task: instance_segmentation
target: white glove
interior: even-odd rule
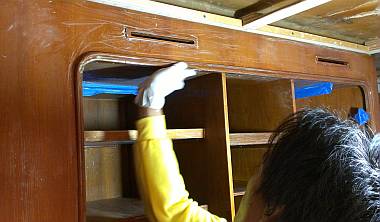
[[[165,97],[170,94],[174,91],[181,89],[185,86],[184,80],[189,77],[196,75],[195,70],[190,69],[186,68],[189,66],[184,62],[179,62],[170,67],[161,69],[157,71],[151,76],[142,83],[141,83],[139,87],[138,94],[135,99],[135,103],[140,106],[153,109],[162,109],[165,103]]]

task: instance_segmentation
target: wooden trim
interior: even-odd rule
[[[291,79],[291,89],[292,101],[293,113],[296,113],[297,109],[295,94],[295,86],[294,79]]]
[[[182,141],[176,142],[174,147],[181,167],[181,171],[185,180],[189,178],[186,182],[190,192],[195,199],[202,203],[207,203],[209,210],[217,215],[225,218],[229,221],[233,221],[234,213],[232,177],[232,170],[231,157],[229,143],[229,134],[227,108],[225,74],[213,73],[211,74],[188,80],[186,87],[182,90],[168,96],[164,110],[166,117],[166,123],[169,128],[180,128],[204,127],[205,131],[205,139],[186,143]],[[207,179],[207,184],[200,185],[199,182]],[[196,157],[189,159],[189,156],[196,156]]]
[[[233,66],[229,66],[213,64],[208,64],[196,62],[187,62],[191,68],[200,69],[209,72],[234,73],[237,74],[254,74],[258,76],[263,76],[290,79],[295,78],[299,80],[306,80],[329,81],[354,85],[357,85],[363,88],[366,96],[366,106],[370,110],[370,114],[377,117],[377,110],[374,108],[375,104],[372,100],[372,96],[377,98],[377,92],[375,96],[372,90],[378,87],[372,88],[365,80],[352,78],[327,75],[320,74],[316,75],[309,73],[282,71],[267,70],[252,68]],[[84,55],[79,63],[77,75],[78,77],[78,81],[81,81],[81,74],[86,64],[97,61],[104,61],[125,64],[133,64],[156,65],[156,66],[165,65],[177,62],[174,60],[128,56],[123,56],[107,53],[97,53],[91,52]],[[375,129],[377,125],[377,120],[371,121],[371,126]],[[77,95],[81,95],[81,88],[78,88]],[[77,103],[81,104],[81,98]],[[376,79],[372,81],[376,84]],[[77,127],[81,128],[81,124]],[[373,75],[374,78],[377,75]],[[229,139],[227,142],[230,143]],[[370,75],[371,79],[372,75]]]
[[[324,46],[350,51],[367,54],[369,53],[369,47],[367,46],[353,43],[339,40],[312,34],[293,30],[272,26],[265,26],[256,30],[260,32],[264,35],[264,33],[271,33],[271,35],[275,37],[287,39],[297,41],[308,43],[316,45]]]
[[[231,145],[229,125],[228,109],[227,94],[227,80],[226,73],[222,72],[222,79],[221,77],[222,82],[222,86],[223,106],[224,123],[225,133],[225,138],[227,149],[227,156],[228,162],[227,160],[228,166],[227,165],[228,171],[229,185],[230,199],[230,204],[231,210],[232,220],[234,220],[236,212],[235,202],[234,195],[233,179],[232,164],[232,159],[231,148],[230,150]]]
[[[121,131],[84,131],[84,140],[86,143],[91,142],[108,142],[129,141],[133,141],[137,140],[137,134],[138,136],[137,130],[125,130]],[[204,129],[197,128],[195,129],[168,129],[167,132],[169,138],[174,139],[200,139],[204,138]]]
[[[372,55],[380,53],[380,48],[375,50],[369,51],[370,56],[371,55]]]
[[[248,23],[243,26],[244,27],[256,29],[275,22],[310,9],[321,5],[331,1],[332,0],[317,0],[319,1],[311,0],[306,0],[305,1],[301,1],[301,2],[290,6],[279,10],[272,13],[263,17]]]
[[[275,37],[289,40],[317,45],[354,52],[365,54],[371,54],[368,46],[348,42],[307,33],[267,25],[258,29],[254,29],[247,27],[243,27],[243,23],[241,19],[233,18],[184,8],[163,3],[160,3],[149,0],[89,0],[87,1],[138,11],[183,20],[216,26],[246,32],[273,37]]]
[[[369,47],[370,50],[373,50],[380,49],[380,39],[375,39],[371,41],[368,41],[364,44]]]
[[[368,48],[369,46],[369,54],[371,55],[375,54],[380,53],[380,39],[374,39],[374,40],[366,42],[365,44]]]
[[[186,61],[191,68],[204,71],[208,73],[218,72],[223,73],[232,73],[242,75],[252,75],[264,77],[270,77],[284,79],[293,79],[314,81],[312,80],[321,81],[330,81],[338,83],[342,83],[361,86],[365,88],[368,87],[365,80],[361,79],[344,77],[309,73],[265,69],[223,65]],[[79,65],[77,76],[80,76],[86,64],[93,62],[110,62],[124,64],[137,64],[151,66],[161,66],[179,62],[175,60],[151,58],[145,57],[123,56],[107,53],[101,53],[91,52],[84,55]],[[81,95],[81,87],[78,90],[79,95]],[[81,77],[77,80],[81,82]]]
[[[230,144],[231,146],[248,145],[253,145],[268,144],[268,141],[272,133],[230,133]]]

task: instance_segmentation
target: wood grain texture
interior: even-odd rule
[[[262,162],[263,155],[266,153],[267,149],[266,147],[262,145],[258,147],[240,147],[232,148],[231,151],[232,156],[233,176],[234,184],[238,187],[245,186],[250,178],[255,175],[259,173]]]
[[[205,140],[191,143],[182,141],[175,141],[175,150],[179,160],[179,164],[191,196],[194,196],[196,200],[200,200],[202,204],[207,204],[209,211],[215,214],[231,220],[234,216],[233,194],[232,183],[230,155],[228,137],[229,133],[228,128],[225,75],[221,74],[210,74],[194,79],[188,81],[184,90],[175,92],[167,98],[167,103],[165,108],[165,112],[167,119],[167,126],[170,128],[177,128],[200,127],[205,129]]]
[[[257,19],[284,8],[300,2],[299,0],[286,0],[288,1],[282,0],[263,0],[255,3],[247,7],[237,10],[235,14],[235,17],[241,18],[243,20],[243,24],[246,24]]]
[[[118,99],[106,99],[86,98],[83,99],[84,127],[87,130],[115,130],[120,129],[119,104]]]
[[[96,149],[85,149],[86,169],[86,200],[91,201],[114,198],[122,196],[122,186],[121,151],[120,147],[115,146],[113,147],[104,147]]]
[[[0,204],[1,221],[40,222],[76,222],[85,220],[85,165],[83,143],[83,121],[79,66],[84,62],[99,57],[98,52],[126,62],[129,58],[154,59],[156,63],[164,61],[185,61],[196,67],[211,71],[251,74],[280,77],[349,82],[362,85],[366,94],[367,109],[376,121],[371,122],[374,127],[380,121],[378,113],[378,100],[374,62],[369,56],[289,41],[167,18],[83,1],[53,1],[31,0],[29,1],[3,1],[0,10],[0,65],[1,69],[0,94],[0,139],[1,143],[0,154],[1,171],[0,195],[4,204]],[[164,30],[169,33],[195,36],[198,41],[198,48],[186,47],[180,44],[167,44],[163,42],[128,40],[124,36],[125,29],[136,28],[142,31]],[[318,64],[314,63],[316,56],[330,57],[347,61],[351,64],[349,69]]]
[[[298,14],[273,24],[276,26],[284,27],[297,30],[352,42],[362,44],[369,40],[379,38],[380,34],[378,27],[380,27],[380,22],[378,18],[378,13],[377,9],[379,4],[378,1],[364,0],[353,0],[349,1],[343,0],[334,0],[324,5]]]
[[[136,140],[138,136],[137,130],[125,130],[123,131],[84,131],[84,137],[85,143],[92,142],[131,142]],[[204,138],[204,129],[168,129],[167,132],[168,137],[172,139],[200,139]]]
[[[290,80],[257,81],[238,79],[227,79],[228,110],[230,130],[232,132],[265,132],[272,131],[279,125],[281,121],[293,112],[292,102],[291,85]]]
[[[254,145],[267,144],[271,135],[271,133],[230,133],[230,144],[231,146],[248,145]]]

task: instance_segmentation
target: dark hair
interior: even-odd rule
[[[373,136],[370,130],[363,129],[351,120],[342,120],[326,110],[320,109],[304,109],[287,118],[279,127],[270,139],[270,149],[264,158],[260,185],[258,190],[263,196],[267,204],[272,207],[284,207],[279,222],[294,222],[298,221],[309,222],[369,222],[380,221],[380,145],[380,137]]]

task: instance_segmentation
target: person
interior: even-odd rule
[[[264,158],[262,169],[259,178],[250,180],[235,220],[239,222],[295,222],[299,221],[316,222],[373,222],[380,221],[380,137],[374,135],[368,130],[362,128],[350,120],[342,120],[326,110],[320,109],[306,109],[298,112],[286,119],[273,134],[269,142],[269,150]],[[174,91],[184,87],[184,80],[188,77],[195,75],[195,71],[188,69],[186,63],[182,62],[156,72],[141,85],[135,101],[139,108],[139,119],[136,123],[138,131],[138,138],[134,148],[135,161],[138,183],[145,206],[146,212],[150,221],[169,221],[182,222],[193,221],[206,222],[227,221],[211,213],[198,206],[197,202],[189,198],[183,179],[180,174],[176,157],[172,147],[172,143],[166,134],[165,118],[161,110],[165,102],[165,97]]]

